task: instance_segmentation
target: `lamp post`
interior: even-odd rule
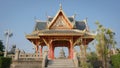
[[[4,33],[6,37],[6,42],[5,46],[6,44],[5,48],[4,57],[8,56],[7,55],[8,48],[9,38],[13,36],[13,34],[8,28],[8,30],[4,32]]]

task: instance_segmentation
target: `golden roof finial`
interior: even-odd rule
[[[62,4],[60,2],[60,10],[62,10]]]

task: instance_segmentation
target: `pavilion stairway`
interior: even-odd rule
[[[74,63],[73,60],[69,59],[53,59],[55,60],[50,60],[49,59],[48,64],[46,68],[76,68]]]

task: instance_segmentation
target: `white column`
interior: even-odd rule
[[[14,60],[18,60],[19,58],[20,51],[21,50],[17,49],[15,51],[15,56]]]

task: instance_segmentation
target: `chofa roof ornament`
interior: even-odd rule
[[[62,10],[62,4],[60,2],[60,10]]]

